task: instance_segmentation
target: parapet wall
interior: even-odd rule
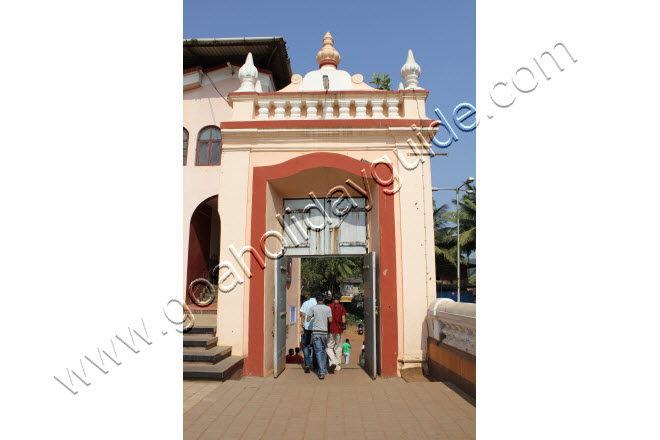
[[[450,299],[437,299],[429,308],[427,318],[429,329],[427,356],[430,375],[437,380],[450,381],[471,396],[476,397],[476,304],[462,303],[457,303]]]

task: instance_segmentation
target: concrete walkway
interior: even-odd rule
[[[333,375],[329,375],[322,381],[313,373],[305,374],[299,366],[289,366],[278,379],[245,377],[238,381],[217,382],[199,381],[184,381],[184,439],[223,439],[338,439],[475,439],[475,407],[463,396],[441,382],[409,383],[400,378],[371,380],[360,367],[350,365]]]

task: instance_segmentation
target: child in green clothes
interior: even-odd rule
[[[349,342],[349,339],[346,339],[346,342],[342,345],[343,349],[343,353],[345,357],[345,364],[349,364],[350,348],[351,346]]]

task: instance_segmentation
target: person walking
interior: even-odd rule
[[[323,304],[324,294],[320,293],[317,297],[317,304],[310,309],[306,319],[308,321],[314,320],[311,327],[312,333],[312,344],[318,365],[318,376],[320,380],[324,379],[327,372],[327,356],[326,352],[328,333],[328,325],[333,322],[332,313],[331,309],[327,305]]]
[[[302,304],[300,310],[300,315],[303,329],[302,344],[304,359],[304,367],[305,373],[309,373],[313,363],[312,356],[312,349],[311,345],[312,333],[311,328],[314,320],[306,320],[307,316],[311,308],[317,304],[317,300],[313,294],[309,299]]]
[[[350,339],[346,339],[344,344],[343,345],[343,353],[345,357],[345,364],[347,364],[349,363],[350,351],[351,346],[349,340]]]
[[[332,322],[329,326],[327,353],[330,365],[329,372],[333,374],[341,369],[342,343],[342,335],[346,319],[346,310],[340,303],[341,295],[335,295],[334,299],[334,303],[330,305],[332,313]]]

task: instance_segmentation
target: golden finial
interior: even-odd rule
[[[333,45],[334,41],[332,36],[328,31],[323,38],[323,47],[317,54],[316,59],[319,64],[320,68],[326,65],[337,67],[341,59],[340,55]]]

